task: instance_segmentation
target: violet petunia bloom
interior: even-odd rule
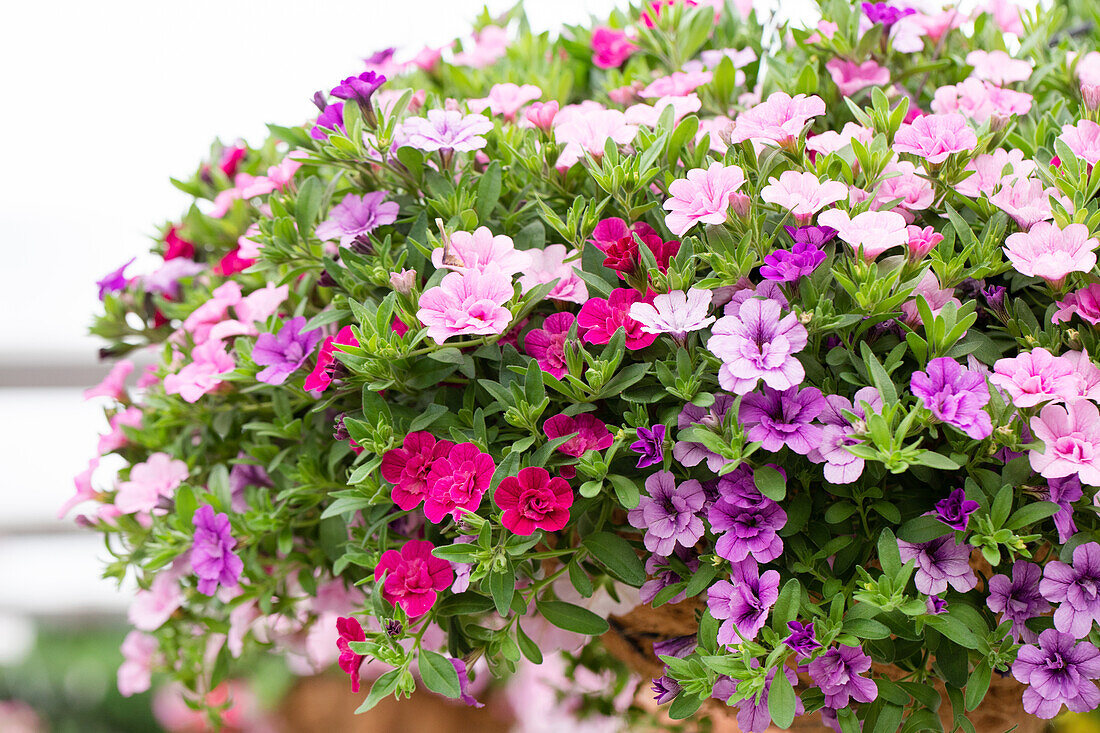
[[[250,486],[265,488],[272,488],[274,484],[266,470],[262,465],[239,462],[232,465],[230,469],[228,479],[231,497],[231,506],[234,511],[242,513],[246,511],[248,507],[244,491]],[[240,452],[237,457],[238,461],[250,459],[245,453]]]
[[[970,549],[968,545],[958,544],[951,533],[924,543],[909,543],[898,539],[900,556],[903,562],[916,559],[914,582],[918,591],[928,595],[938,595],[944,593],[949,585],[961,593],[973,589],[977,583],[977,578],[969,563]]]
[[[121,291],[126,287],[128,280],[124,274],[129,265],[134,262],[137,258],[132,258],[119,268],[109,273],[96,282],[99,300],[103,301],[107,294]]]
[[[941,500],[935,504],[935,516],[946,525],[956,530],[962,531],[966,529],[970,515],[980,507],[979,503],[975,501],[966,499],[965,489],[958,488],[951,491],[947,498]]]
[[[819,248],[835,238],[839,231],[829,226],[804,226],[798,227],[787,225],[784,228],[795,243],[803,243]]]
[[[180,279],[189,278],[207,270],[206,266],[189,259],[180,257],[167,261],[155,271],[146,275],[140,276],[142,287],[149,293],[159,293],[164,295],[169,299],[177,299],[180,293]]]
[[[752,641],[766,622],[771,608],[778,599],[780,575],[774,569],[759,575],[757,562],[751,559],[733,565],[730,581],[718,581],[709,588],[707,605],[714,618],[723,621],[718,632],[717,640],[720,645],[731,645],[740,643],[741,638]]]
[[[373,71],[367,71],[355,76],[347,77],[338,85],[331,90],[331,95],[337,98],[355,102],[362,108],[369,108],[372,95],[387,81],[386,77]]]
[[[736,313],[723,316],[714,325],[706,347],[723,361],[719,374],[720,385],[725,389],[741,395],[751,392],[760,380],[773,389],[785,390],[801,383],[805,376],[804,368],[794,355],[806,347],[809,333],[792,312],[781,318],[781,306],[777,301],[751,297],[742,303]]]
[[[341,246],[348,247],[359,237],[368,234],[378,227],[394,223],[399,213],[399,204],[392,201],[385,201],[388,191],[375,191],[361,196],[350,194],[346,195],[339,204],[332,208],[327,219],[317,226],[315,232],[317,237],[323,241],[339,239]]]
[[[758,700],[755,694],[750,692],[741,700],[731,703],[730,700],[743,682],[720,675],[711,696],[737,707],[737,722],[738,730],[748,733],[764,733],[768,730],[774,730],[771,726],[772,721],[768,706],[768,698],[775,675],[781,667],[789,682],[793,687],[798,681],[795,672],[787,667],[780,665],[770,669],[767,673],[763,689]],[[795,716],[804,715],[804,707],[800,698],[795,697]],[[759,660],[753,659],[751,664],[753,668],[759,667]],[[746,691],[741,691],[740,695],[746,695]]]
[[[1092,630],[1094,622],[1100,622],[1100,544],[1090,542],[1074,547],[1072,565],[1057,561],[1048,562],[1044,569],[1043,578],[1039,585],[1039,591],[1046,600],[1059,604],[1054,613],[1054,627],[1078,639],[1085,639]]]
[[[666,587],[679,583],[684,580],[672,567],[668,558],[657,554],[653,554],[646,560],[645,569],[650,579],[644,582],[639,591],[639,597],[644,604],[651,604],[659,592]],[[692,557],[683,549],[677,547],[676,555],[682,559],[689,570],[693,572],[697,571],[699,566],[698,558]],[[678,603],[686,599],[686,592],[681,592],[667,601],[673,604]]]
[[[650,688],[654,695],[654,700],[657,705],[662,705],[672,701],[680,692],[682,688],[675,680],[667,675],[653,679]]]
[[[872,25],[879,24],[884,24],[884,35],[888,35],[891,26],[903,18],[916,13],[914,8],[899,8],[886,2],[861,2],[861,9]]]
[[[1100,690],[1092,680],[1100,678],[1100,650],[1087,641],[1078,641],[1072,635],[1048,628],[1039,635],[1038,646],[1027,645],[1020,649],[1012,666],[1013,678],[1029,686],[1023,693],[1024,710],[1028,713],[1044,719],[1054,718],[1065,704],[1072,712],[1089,712],[1100,706]]]
[[[298,316],[285,322],[278,334],[264,333],[259,335],[252,352],[252,359],[258,365],[267,367],[256,375],[257,380],[274,385],[283,384],[289,376],[300,367],[312,353],[323,334],[321,328],[303,332],[306,321],[305,316]]]
[[[310,137],[320,141],[326,141],[332,132],[344,133],[343,115],[344,103],[338,102],[326,106],[316,120],[315,124],[310,131]]]
[[[813,621],[809,622],[804,625],[797,621],[791,621],[787,624],[791,634],[782,641],[790,649],[800,658],[807,658],[817,649],[821,647],[821,643],[816,638]]]
[[[813,463],[825,463],[823,473],[826,480],[835,484],[852,483],[861,476],[865,465],[865,460],[847,450],[846,446],[858,444],[857,431],[843,412],[851,412],[861,420],[866,418],[864,407],[865,403],[873,412],[882,408],[881,396],[874,387],[864,387],[857,391],[852,402],[840,395],[825,395],[827,406],[818,419],[823,424],[821,444],[807,454],[807,458]]]
[[[484,704],[480,702],[474,697],[470,691],[470,682],[467,667],[464,660],[457,658],[449,659],[459,678],[460,690],[459,699],[468,706],[479,708],[484,707]]]
[[[776,502],[760,495],[735,497],[726,492],[707,509],[707,518],[713,532],[720,533],[715,545],[715,553],[734,564],[750,559],[767,562],[779,557],[783,549],[783,542],[777,533],[786,524],[787,514]],[[719,483],[720,491],[728,485]]]
[[[493,122],[481,114],[465,115],[457,110],[432,109],[428,111],[426,117],[415,117],[407,119],[400,127],[396,138],[405,140],[408,146],[428,152],[441,151],[471,152],[485,147],[488,141],[482,136],[493,129]]]
[[[946,600],[936,595],[930,595],[926,600],[926,612],[930,615],[938,615],[944,613],[947,608],[947,604]]]
[[[870,679],[859,676],[862,672],[867,672],[871,666],[871,658],[858,647],[839,646],[830,649],[808,665],[809,675],[817,687],[824,693],[826,706],[835,710],[847,707],[852,699],[859,702],[868,703],[876,699],[878,692],[876,684]]]
[[[982,440],[992,433],[991,416],[983,409],[990,398],[984,375],[974,371],[969,371],[950,357],[940,357],[930,360],[926,372],[913,372],[910,387],[937,419],[958,428],[973,439]]]
[[[1005,575],[998,574],[991,577],[986,585],[989,593],[986,604],[993,612],[1003,614],[1003,618],[1012,622],[1011,632],[1015,640],[1033,643],[1038,636],[1024,625],[1027,620],[1046,613],[1050,610],[1050,605],[1040,594],[1040,583],[1043,569],[1036,564],[1020,559],[1013,564],[1011,579]]]
[[[703,534],[705,528],[699,515],[705,500],[705,492],[697,480],[688,480],[677,486],[672,472],[660,471],[646,478],[645,485],[648,495],[640,497],[638,506],[628,512],[628,521],[634,527],[645,530],[644,544],[648,550],[668,557],[676,547],[691,548]]]
[[[231,589],[237,588],[244,563],[234,551],[237,541],[232,535],[228,515],[224,513],[216,513],[211,505],[204,505],[194,512],[193,521],[195,529],[193,545],[190,554],[190,563],[199,580],[197,588],[201,594],[213,596],[219,586]]]
[[[637,428],[638,440],[630,445],[631,450],[641,455],[636,466],[642,468],[661,464],[664,459],[664,445],[666,430],[666,425],[659,424],[650,429],[642,427]]]
[[[795,385],[782,392],[765,385],[763,393],[752,393],[745,395],[742,401],[738,417],[743,426],[747,427],[749,440],[761,442],[763,450],[776,453],[785,445],[797,454],[806,455],[820,446],[822,438],[822,428],[812,422],[825,409],[827,402],[817,388],[809,387],[801,390]]]
[[[1080,479],[1074,475],[1062,478],[1053,478],[1048,480],[1048,500],[1059,506],[1059,511],[1054,514],[1052,518],[1059,536],[1059,542],[1064,544],[1078,531],[1073,516],[1073,502],[1080,500],[1083,495],[1083,489]]]
[[[794,282],[813,273],[826,258],[826,253],[819,249],[815,245],[803,242],[796,242],[790,250],[775,250],[764,257],[764,264],[760,269],[761,276],[769,280],[777,282]]]
[[[715,395],[715,402],[708,408],[703,408],[690,403],[685,404],[677,419],[677,429],[683,431],[690,427],[697,426],[707,429],[717,430],[721,428],[727,411],[734,404],[734,397],[720,393]],[[716,473],[730,461],[707,448],[703,444],[678,439],[673,450],[673,456],[683,467],[694,467],[705,460],[710,471]]]

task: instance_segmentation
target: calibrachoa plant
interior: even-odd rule
[[[1100,478],[1100,272],[1100,54],[1082,2],[1029,13],[999,1],[973,11],[913,4],[824,2],[815,28],[779,26],[737,2],[658,0],[555,35],[530,33],[521,11],[479,20],[473,35],[446,48],[372,55],[362,72],[321,82],[316,115],[301,127],[274,126],[264,146],[224,145],[181,187],[196,203],[153,247],[163,262],[139,275],[126,264],[97,282],[104,310],[93,326],[112,358],[140,352],[144,370],[124,358],[90,395],[106,399],[110,429],[98,447],[126,464],[113,482],[93,462],[76,480],[80,522],[104,534],[114,558],[106,574],[139,582],[118,682],[126,694],[144,689],[157,669],[203,696],[252,655],[274,647],[303,672],[338,664],[370,705],[417,685],[475,705],[472,681],[567,652],[569,675],[614,672],[613,694],[638,683],[599,645],[602,633],[629,633],[629,612],[639,604],[696,619],[697,634],[647,637],[664,669],[652,690],[673,720],[731,705],[744,731],[787,726],[804,711],[843,731],[940,730],[939,701],[964,731],[994,677],[1012,676],[1026,712],[1043,718],[1100,707],[1100,526],[1095,509]]]

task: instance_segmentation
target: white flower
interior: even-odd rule
[[[632,303],[629,313],[630,317],[639,322],[644,332],[652,334],[668,333],[681,337],[688,332],[702,329],[715,321],[715,316],[707,316],[712,299],[712,291],[692,288],[685,293],[681,291],[673,291],[655,297],[652,304],[646,303]]]

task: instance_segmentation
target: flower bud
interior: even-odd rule
[[[417,274],[415,270],[402,269],[400,272],[391,272],[389,279],[390,285],[393,290],[403,295],[409,295],[412,291],[413,286],[415,283]]]
[[[1085,107],[1088,112],[1097,112],[1100,108],[1100,85],[1094,84],[1087,84],[1083,83],[1081,86],[1081,91]]]
[[[553,101],[546,103],[542,103],[536,102],[526,109],[525,114],[525,119],[536,128],[545,132],[549,133],[552,128],[554,120],[559,110],[559,105],[557,101]]]

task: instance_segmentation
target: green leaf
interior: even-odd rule
[[[515,588],[515,579],[514,572],[509,568],[502,571],[494,569],[489,576],[489,587],[498,614],[502,617],[506,617],[511,604]]]
[[[757,488],[764,496],[775,501],[780,501],[785,498],[786,490],[785,479],[782,473],[773,467],[765,465],[755,469],[754,474],[754,481]]]
[[[536,603],[537,609],[542,616],[550,623],[565,630],[592,636],[602,635],[610,629],[607,620],[584,608],[562,601],[546,601],[539,599]]]
[[[881,639],[888,638],[891,634],[889,628],[880,622],[871,619],[859,618],[845,620],[844,631],[862,639]]]
[[[1004,527],[1010,530],[1018,530],[1054,515],[1059,511],[1059,506],[1052,502],[1040,501],[1024,505],[1011,515]]]
[[[895,385],[869,346],[864,340],[860,344],[863,358],[874,385],[882,396],[884,408],[888,408],[899,402]]]
[[[486,612],[494,608],[494,603],[491,598],[471,591],[467,591],[449,597],[440,602],[434,609],[436,616],[451,616],[477,614]]]
[[[311,176],[301,185],[295,206],[295,217],[300,238],[305,242],[312,232],[313,223],[318,215],[324,194],[323,186],[317,177]]]
[[[623,538],[609,532],[597,532],[583,540],[582,544],[596,560],[618,578],[629,585],[639,588],[645,581],[647,576],[642,562],[632,546]]]
[[[493,161],[482,175],[478,183],[476,212],[480,224],[486,225],[499,199],[502,186],[502,171],[499,161]]]
[[[639,490],[635,481],[622,475],[612,474],[607,476],[607,479],[611,481],[617,498],[621,506],[625,509],[633,509],[638,505],[640,498]]]
[[[932,516],[919,516],[907,522],[900,527],[898,533],[899,539],[912,543],[920,543],[927,542],[950,533],[952,529]]]
[[[447,406],[436,404],[432,404],[427,406],[424,410],[412,420],[409,426],[409,432],[414,432],[424,430],[433,424],[439,417],[448,412]]]
[[[781,590],[776,602],[771,611],[772,628],[783,635],[787,633],[787,623],[797,619],[801,600],[801,586],[797,579],[792,578],[785,583]]]
[[[523,631],[521,626],[517,622],[516,627],[518,644],[523,654],[533,663],[537,665],[543,663],[543,655],[537,644]]]
[[[421,677],[425,685],[429,690],[453,699],[459,698],[461,694],[459,677],[455,668],[450,660],[438,653],[422,649],[419,658],[419,669]]]
[[[886,574],[892,577],[896,575],[900,570],[902,566],[899,549],[896,538],[889,528],[885,528],[880,535],[878,543],[878,552],[881,567]]]
[[[718,569],[712,564],[703,564],[690,580],[684,590],[687,597],[694,597],[709,587],[714,580],[718,573]]]
[[[691,695],[685,692],[681,692],[673,701],[669,707],[668,712],[669,717],[675,720],[682,720],[690,717],[696,713],[702,704],[703,700],[697,696]]]
[[[775,725],[781,729],[788,729],[794,720],[797,700],[795,692],[782,667],[776,672],[768,694],[768,711]]]
[[[965,708],[969,711],[976,709],[982,702],[989,688],[992,670],[988,660],[982,660],[975,667],[968,680],[965,690]]]
[[[354,713],[358,714],[369,711],[383,699],[393,693],[397,686],[402,672],[402,668],[395,668],[383,674],[375,680],[367,697],[361,705]]]

